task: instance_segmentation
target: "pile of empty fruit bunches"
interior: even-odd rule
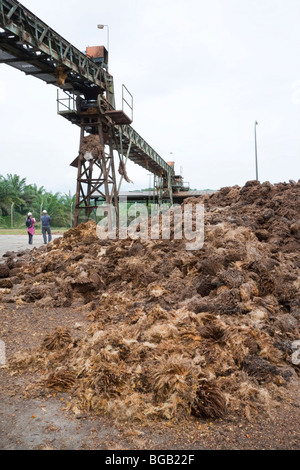
[[[78,413],[89,411],[123,420],[180,420],[191,417],[212,419],[242,417],[253,419],[271,412],[285,399],[290,390],[299,380],[298,352],[300,307],[300,183],[293,182],[276,184],[249,181],[245,186],[224,188],[212,195],[186,199],[183,205],[203,204],[205,208],[205,234],[203,248],[196,250],[186,250],[186,240],[139,239],[105,240],[98,238],[95,222],[89,222],[70,230],[47,247],[21,253],[6,253],[1,266],[2,303],[31,304],[34,309],[61,309],[71,317],[72,311],[80,309],[87,321],[80,338],[75,338],[67,328],[59,327],[46,336],[38,349],[15,354],[8,363],[11,370],[45,370],[44,378],[31,385],[37,389],[68,392],[70,409]]]

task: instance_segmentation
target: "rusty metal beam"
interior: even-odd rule
[[[0,33],[0,49],[9,52],[17,61],[21,60],[25,62],[34,59],[36,67],[40,64],[42,71],[45,66],[45,56],[47,59],[55,79],[56,77],[56,70],[58,66],[63,66],[68,76],[68,80],[72,82],[74,92],[82,93],[96,98],[98,94],[107,89],[112,80],[103,63],[100,68],[93,60],[89,58],[52,29],[16,0],[0,0],[0,26],[6,33]],[[64,89],[64,85],[57,85]]]

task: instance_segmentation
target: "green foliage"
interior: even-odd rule
[[[10,174],[5,177],[0,174],[0,227],[5,228],[21,228],[25,225],[24,221],[28,212],[32,212],[37,221],[39,222],[43,210],[47,210],[51,218],[51,225],[54,227],[71,227],[71,217],[74,213],[75,203],[75,196],[70,193],[66,194],[48,192],[44,187],[38,187],[34,184],[27,185],[25,178],[21,179],[18,175],[12,175]]]

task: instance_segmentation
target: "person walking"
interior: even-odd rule
[[[42,231],[44,242],[44,244],[50,243],[52,241],[51,226],[50,228],[51,219],[46,210],[44,210],[41,218],[42,226]],[[47,234],[48,236],[48,242],[47,239]]]
[[[33,219],[33,214],[30,212],[29,211],[26,221],[26,225],[29,238],[29,244],[32,245],[33,243],[33,237],[35,233],[35,225],[36,221],[34,217]]]

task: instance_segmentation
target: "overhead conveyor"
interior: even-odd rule
[[[175,175],[174,166],[168,164],[131,126],[133,106],[132,97],[124,85],[122,90],[129,93],[129,102],[122,95],[122,110],[116,109],[113,78],[108,71],[108,52],[103,46],[88,48],[84,53],[71,44],[16,0],[0,0],[0,63],[8,65],[58,88],[58,114],[81,128],[81,136],[79,154],[71,165],[78,167],[77,177],[75,225],[79,223],[80,215],[83,210],[87,221],[96,207],[95,194],[102,195],[108,204],[118,205],[118,195],[120,187],[116,183],[115,154],[118,154],[122,178],[126,176],[126,164],[129,159],[156,176],[158,198],[168,198],[173,203],[173,190],[177,190],[180,177]],[[101,152],[95,157],[89,157],[81,151],[89,136],[96,136]]]

